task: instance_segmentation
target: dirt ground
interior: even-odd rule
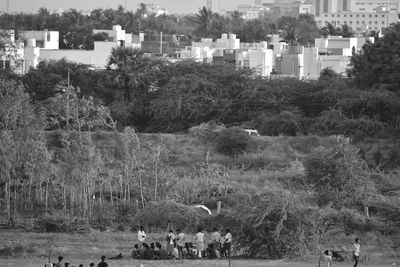
[[[70,262],[72,266],[78,267],[80,263],[87,267],[91,262],[98,263],[102,255],[109,257],[122,253],[125,257],[121,260],[107,260],[110,267],[169,267],[176,266],[221,267],[225,266],[238,267],[259,267],[263,266],[290,267],[314,267],[318,266],[318,257],[310,257],[306,260],[290,261],[279,261],[236,259],[232,259],[230,263],[226,259],[218,260],[192,260],[178,261],[174,260],[168,261],[141,261],[130,259],[129,256],[136,239],[134,233],[105,233],[95,232],[83,235],[51,234],[26,233],[6,231],[0,231],[0,249],[7,247],[11,248],[20,247],[24,248],[25,252],[6,257],[0,254],[0,267],[43,267],[48,260],[50,251],[51,262],[56,262],[59,255],[63,256],[65,262]],[[363,263],[358,266],[372,266],[376,267],[393,266],[394,260],[388,260],[384,264],[376,261],[367,264]],[[164,242],[163,234],[154,234],[148,236],[148,242]],[[333,266],[352,266],[351,262],[341,264],[336,262]],[[400,266],[400,259],[397,264]]]

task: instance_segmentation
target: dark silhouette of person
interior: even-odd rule
[[[88,266],[93,267],[95,266],[95,263],[89,263],[91,264]]]
[[[113,257],[109,258],[111,260],[118,260],[123,258],[123,257],[122,253],[119,253],[119,254]]]
[[[140,245],[136,244],[134,246],[133,252],[132,250],[131,257],[134,259],[139,259],[141,255],[141,250],[140,252],[139,246]]]
[[[108,263],[105,262],[106,256],[102,256],[101,259],[101,261],[98,265],[98,267],[108,267]]]
[[[154,257],[154,252],[151,248],[147,243],[143,243],[144,250],[143,255],[143,259],[148,260],[152,260]]]
[[[166,260],[167,258],[167,253],[166,251],[163,247],[159,242],[156,242],[156,246],[158,249],[158,256],[160,260]]]
[[[71,264],[67,262],[63,265],[66,267],[69,267],[70,265]]]
[[[55,265],[55,267],[62,267],[62,264],[63,258],[64,257],[60,256],[58,257],[58,261]]]

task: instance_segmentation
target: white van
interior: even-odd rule
[[[242,129],[249,134],[251,136],[260,136],[260,135],[257,130],[253,129]]]

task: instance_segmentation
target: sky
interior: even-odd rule
[[[74,8],[80,10],[89,10],[97,8],[115,8],[119,5],[126,6],[128,10],[135,10],[140,2],[148,3],[152,3],[167,9],[171,13],[197,13],[199,8],[206,5],[207,0],[9,0],[9,8],[10,12],[36,12],[39,7],[45,7],[51,11],[56,10],[60,8],[65,9]],[[224,10],[234,10],[238,4],[254,4],[254,0],[213,0],[213,10],[218,11],[219,7]],[[2,12],[5,12],[7,8],[7,0],[0,0],[0,8]]]

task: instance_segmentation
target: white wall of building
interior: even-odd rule
[[[83,64],[92,65],[94,61],[93,60],[93,50],[74,50],[70,49],[62,50],[58,50],[40,49],[40,55],[39,57],[40,61],[44,61],[44,60],[48,61],[53,60],[60,60],[64,58],[70,61]]]
[[[35,39],[38,46],[43,49],[59,49],[59,32],[57,31],[19,31],[18,35],[19,35],[20,39],[25,40],[23,41],[30,39]]]
[[[221,38],[217,39],[215,43],[216,48],[223,49],[239,49],[240,47],[240,39],[238,39],[236,38],[236,34],[222,34]]]
[[[253,49],[248,52],[249,68],[257,70],[256,71],[256,73],[262,76],[269,77],[272,71],[273,67],[273,51],[269,49]]]

